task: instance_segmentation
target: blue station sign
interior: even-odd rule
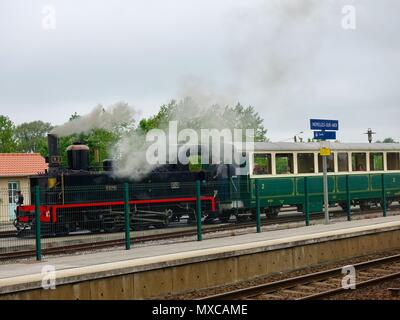
[[[332,130],[336,131],[339,130],[339,121],[337,120],[327,120],[315,119],[311,119],[310,122],[311,130]]]
[[[336,132],[334,131],[314,131],[314,139],[321,140],[336,140]]]

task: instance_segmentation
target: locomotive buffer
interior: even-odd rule
[[[330,223],[329,208],[329,191],[328,186],[327,163],[327,158],[331,155],[331,151],[329,146],[329,142],[326,142],[326,140],[336,140],[336,133],[339,129],[339,121],[335,120],[331,120],[311,119],[310,124],[311,130],[319,130],[314,132],[314,139],[321,140],[321,146],[320,153],[322,158],[323,166],[323,181],[324,201],[325,221],[326,225]],[[329,129],[331,131],[325,131]]]

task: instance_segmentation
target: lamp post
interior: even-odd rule
[[[373,139],[373,135],[377,133],[375,131],[374,133],[370,127],[367,132],[363,134],[369,135],[368,136],[368,139],[369,143],[372,143]]]
[[[294,142],[297,142],[297,139],[299,135],[305,133],[302,131],[294,135]],[[300,138],[300,142],[303,142],[301,140]]]
[[[294,142],[298,142],[297,141],[299,135],[305,133],[302,131],[300,132],[299,132],[295,134],[291,137],[284,140],[277,141],[279,142],[277,143],[282,142],[287,142],[289,140],[294,139]]]

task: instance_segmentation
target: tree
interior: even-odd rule
[[[392,138],[390,137],[389,138],[385,138],[383,141],[379,141],[379,140],[375,143],[399,143],[397,142]]]
[[[77,112],[73,112],[75,113],[71,115],[69,119],[69,121],[70,121],[80,118],[80,115],[77,114]]]
[[[17,145],[18,152],[23,152],[27,153],[30,152],[41,153],[44,157],[47,153],[47,134],[51,131],[53,127],[50,123],[46,123],[41,121],[32,121],[34,122],[24,123],[17,126],[15,130],[15,138]]]
[[[263,120],[252,106],[244,107],[239,103],[233,107],[228,106],[223,107],[215,105],[205,108],[198,105],[189,96],[178,103],[174,100],[161,106],[159,112],[155,115],[147,119],[141,119],[138,129],[145,133],[156,128],[162,129],[168,127],[168,123],[173,120],[178,121],[178,129],[188,128],[196,130],[205,129],[255,129],[255,141],[266,141],[266,130],[263,125]]]
[[[122,134],[125,134],[132,130],[131,123],[127,124],[122,124],[116,127],[111,130],[99,129],[95,128],[86,133],[69,135],[69,136],[59,138],[59,147],[63,165],[67,164],[66,150],[68,146],[78,141],[84,143],[88,145],[90,149],[90,164],[93,166],[99,166],[101,161],[107,158],[110,158],[110,147],[119,140]],[[80,117],[80,116],[76,112],[70,117],[69,122]]]
[[[389,137],[390,138],[385,138],[383,141],[383,143],[397,143],[394,139]]]
[[[139,127],[137,128],[145,133],[146,133],[152,129],[160,128],[162,127],[171,120],[173,115],[178,107],[178,106],[175,100],[171,100],[168,104],[165,104],[161,106],[159,112],[155,115],[147,119],[142,119],[139,123]]]
[[[9,153],[16,152],[16,143],[14,139],[14,131],[15,127],[13,122],[6,116],[4,116],[0,115],[0,153]]]
[[[255,141],[267,141],[266,135],[267,131],[263,125],[264,120],[252,106],[244,107],[239,103],[235,107],[225,109],[229,112],[233,112],[234,116],[233,122],[232,124],[234,128],[249,129],[255,129]]]

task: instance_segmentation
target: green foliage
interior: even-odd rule
[[[197,155],[193,155],[189,157],[189,168],[190,172],[200,172],[202,169],[201,156]]]
[[[288,174],[292,172],[292,164],[293,158],[292,160],[290,156],[280,155],[282,156],[276,156],[275,160],[276,162],[276,173],[279,174]]]
[[[34,121],[27,123],[23,123],[17,126],[15,130],[15,138],[17,145],[17,151],[24,153],[33,152],[42,154],[42,156],[47,156],[47,134],[52,130],[53,126],[49,123],[45,123],[41,121]]]
[[[160,108],[159,112],[155,115],[147,119],[142,119],[139,123],[139,130],[143,131],[145,133],[149,132],[150,130],[160,128],[164,126],[170,121],[178,106],[175,100],[171,100],[171,102],[167,104],[162,105]]]
[[[13,122],[6,116],[4,116],[0,115],[0,153],[9,153],[16,152],[17,146],[14,137],[14,133],[15,127]]]
[[[371,165],[371,169],[376,170],[383,170],[384,168],[384,161],[383,154],[379,153],[372,153],[371,155],[373,160],[372,161]]]
[[[116,128],[112,131],[108,131],[104,129],[92,129],[89,133],[85,134],[76,134],[65,137],[61,137],[59,140],[59,148],[62,160],[62,164],[65,166],[67,163],[67,156],[65,151],[68,146],[78,141],[88,145],[90,149],[90,161],[92,166],[97,167],[101,165],[102,160],[110,157],[109,150],[110,146],[118,141],[120,137],[121,131],[127,130],[127,125],[123,128]],[[80,116],[76,112],[70,117],[70,122]]]
[[[279,174],[283,174],[288,173],[287,167],[288,169],[289,162],[287,158],[277,158],[276,161],[276,173]]]
[[[376,143],[399,143],[392,138],[390,137],[388,138],[386,138],[382,141],[376,141]]]
[[[252,106],[244,107],[239,103],[232,108],[227,107],[225,112],[229,111],[233,111],[233,115],[237,116],[232,119],[232,124],[234,128],[243,129],[247,129],[247,128],[255,130],[255,141],[260,142],[267,141],[266,135],[267,131],[263,125],[263,120],[259,114]]]
[[[135,132],[146,133],[152,129],[167,127],[170,121],[179,120],[178,129],[189,128],[196,130],[220,128],[241,129],[255,129],[255,141],[266,141],[266,130],[263,126],[263,120],[252,106],[245,107],[238,103],[235,107],[214,105],[204,111],[190,98],[186,98],[179,103],[175,99],[161,106],[158,113],[151,117],[141,120],[137,128],[133,120],[127,119],[127,122],[111,130],[99,129],[94,129],[85,134],[77,134],[59,138],[59,148],[64,166],[67,162],[66,148],[75,142],[80,141],[88,145],[91,151],[90,157],[92,166],[98,166],[102,160],[111,157],[110,147],[124,136]],[[0,116],[0,152],[37,152],[47,157],[47,135],[53,128],[52,124],[41,121],[34,121],[21,124],[17,126],[6,116]],[[70,116],[69,121],[77,119],[81,116],[75,113]],[[197,166],[193,163],[193,170],[198,170]]]
[[[78,112],[73,112],[75,113],[71,115],[69,119],[69,121],[71,121],[79,118],[81,116],[76,113]]]
[[[146,133],[152,129],[167,127],[170,121],[175,120],[179,121],[178,128],[189,128],[194,130],[207,129],[212,129],[222,127],[233,129],[255,129],[255,141],[267,141],[266,134],[267,130],[263,126],[263,120],[252,106],[244,107],[239,103],[233,107],[228,106],[222,107],[218,105],[214,105],[207,109],[203,112],[199,111],[200,107],[195,104],[191,98],[187,98],[178,103],[174,100],[161,106],[159,112],[155,115],[147,119],[142,119],[139,124],[139,130]]]

